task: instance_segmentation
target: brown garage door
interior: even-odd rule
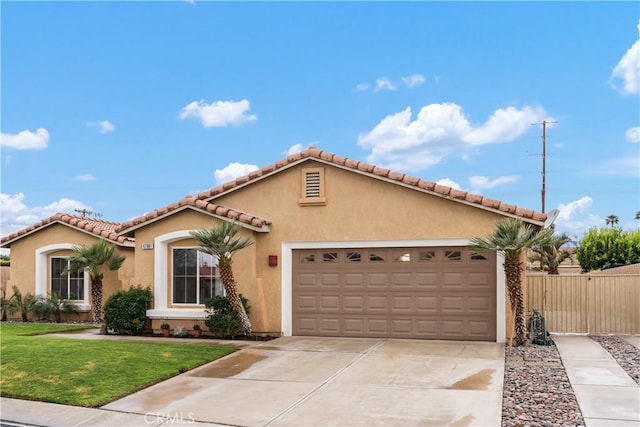
[[[386,248],[293,250],[293,335],[411,338],[496,341],[496,254],[474,255],[465,247],[426,247],[422,248]]]

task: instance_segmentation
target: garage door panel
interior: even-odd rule
[[[340,278],[340,274],[332,273],[319,273],[318,276],[318,284],[322,287],[331,287],[336,288],[340,286],[341,282]]]
[[[388,273],[369,273],[367,276],[367,281],[366,286],[369,288],[378,289],[387,287],[389,282]]]
[[[362,295],[350,295],[342,297],[343,305],[343,310],[346,312],[354,311],[358,313],[362,312],[365,306],[365,297]]]
[[[415,298],[416,306],[416,310],[417,314],[423,315],[428,314],[436,314],[439,310],[439,296],[419,296]]]
[[[299,296],[296,301],[297,301],[297,308],[301,311],[310,311],[308,310],[317,311],[318,309],[318,297],[314,295],[308,295],[304,296]]]
[[[441,298],[441,312],[446,315],[448,315],[456,313],[460,314],[465,312],[465,298],[462,296],[445,296]]]
[[[340,310],[340,296],[330,295],[332,296],[321,296],[318,298],[320,301],[320,310],[323,312],[332,312]]]
[[[391,301],[391,311],[399,313],[407,313],[409,314],[415,311],[415,307],[414,298],[411,296],[405,296],[393,295],[390,297]]]
[[[349,336],[354,337],[394,337],[398,338],[496,340],[496,278],[496,259],[494,253],[475,260],[467,248],[455,247],[438,247],[434,248],[386,248],[305,250],[293,257],[293,335]]]
[[[344,288],[365,288],[365,273],[344,273]]]
[[[414,287],[414,281],[412,273],[391,273],[391,284],[394,289],[405,289]]]
[[[374,296],[366,296],[366,305],[367,311],[372,312],[381,312],[386,313],[389,309],[389,298],[385,295],[378,295]]]

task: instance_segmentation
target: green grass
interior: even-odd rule
[[[86,329],[86,326],[74,325],[5,323],[0,326],[0,396],[90,407],[97,407],[235,351],[234,347],[205,344],[192,344],[176,339],[170,343],[146,342],[142,337],[140,341],[94,340],[50,337],[37,335],[48,333]]]

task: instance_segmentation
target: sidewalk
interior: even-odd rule
[[[626,373],[606,350],[599,344],[586,336],[577,336],[555,335],[553,337],[559,352],[575,394],[587,427],[608,426],[633,426],[637,427],[640,423],[640,386]],[[636,337],[630,337],[628,341],[637,341]]]
[[[13,426],[36,426],[59,427],[84,426],[99,427],[139,427],[168,425],[172,426],[215,427],[229,427],[218,424],[201,423],[193,421],[188,414],[177,413],[173,414],[138,414],[55,404],[49,403],[5,398],[0,398],[0,416],[2,425]]]

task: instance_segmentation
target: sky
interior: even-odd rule
[[[542,122],[546,120],[546,211],[560,210],[555,227],[578,239],[591,227],[604,227],[607,215],[617,215],[621,228],[632,230],[640,226],[635,216],[640,209],[640,8],[636,2],[239,2],[1,2],[1,169],[0,230],[3,237],[53,214],[87,209],[110,221],[123,222],[268,165],[309,146],[527,208],[542,211]]]

